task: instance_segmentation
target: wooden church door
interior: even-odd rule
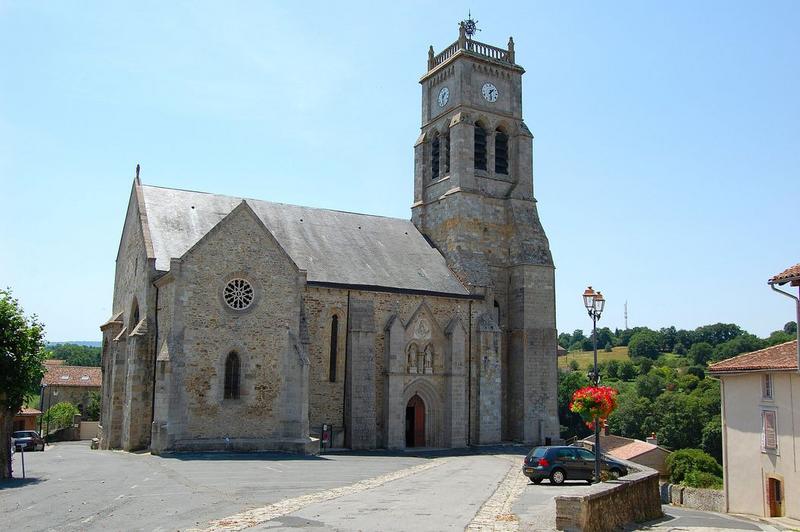
[[[425,406],[423,401],[418,395],[414,395],[408,402],[406,410],[406,447],[425,447]]]

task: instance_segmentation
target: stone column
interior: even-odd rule
[[[461,321],[455,318],[445,330],[447,339],[445,369],[446,379],[444,427],[445,435],[444,446],[458,448],[466,446],[467,417],[466,398],[466,373],[467,333]]]
[[[511,322],[511,348],[509,354],[510,393],[509,424],[510,434],[513,439],[531,444],[543,444],[545,438],[549,437],[555,441],[559,438],[559,428],[557,408],[557,372],[554,285],[554,271],[552,266],[527,264],[511,268],[511,289],[513,294],[510,307]]]
[[[501,394],[501,363],[500,359],[501,345],[501,330],[488,314],[484,314],[479,321],[478,330],[478,370],[479,374],[478,383],[478,444],[495,443],[501,441],[501,417],[502,413]]]
[[[406,373],[407,357],[404,349],[405,345],[405,333],[400,318],[394,315],[387,324],[384,330],[384,350],[386,374],[384,388],[384,410],[385,414],[384,425],[384,445],[390,449],[401,449],[405,447],[405,404],[403,404],[403,380]]]
[[[372,301],[366,300],[351,299],[349,307],[345,397],[345,445],[353,449],[369,449],[376,447],[376,414],[374,345],[375,339],[374,312]]]

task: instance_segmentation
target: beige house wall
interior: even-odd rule
[[[744,513],[765,516],[769,515],[769,507],[767,499],[767,485],[769,476],[781,480],[783,488],[783,514],[790,517],[800,518],[800,452],[797,445],[800,432],[800,376],[796,372],[773,373],[773,399],[762,398],[762,380],[764,373],[756,373],[722,376],[723,421],[723,453],[725,472],[725,488],[727,500],[727,511],[733,513]],[[772,410],[776,412],[778,440],[777,452],[762,452],[762,410]]]

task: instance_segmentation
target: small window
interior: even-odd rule
[[[487,170],[486,136],[486,130],[479,124],[475,124],[474,131],[474,168],[480,170]]]
[[[230,352],[226,359],[225,366],[224,399],[239,399],[240,393],[240,363],[238,355],[234,352]]]
[[[765,399],[773,399],[773,383],[771,374],[764,374],[762,381],[762,397]]]
[[[441,146],[440,141],[438,134],[433,134],[435,135],[431,143],[431,173],[432,179],[437,179],[440,174],[439,170],[440,160],[440,150]]]
[[[336,382],[337,359],[338,351],[338,315],[333,315],[331,319],[330,345],[329,368],[329,382]]]
[[[776,411],[762,411],[762,451],[776,451],[778,446],[776,422]]]
[[[500,174],[508,174],[508,136],[502,131],[498,129],[495,135],[495,173]]]

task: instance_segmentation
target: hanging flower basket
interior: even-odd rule
[[[608,418],[611,413],[617,406],[617,390],[607,386],[586,386],[575,391],[572,397],[572,401],[569,405],[569,410],[580,415],[582,419],[590,429],[594,429],[594,423],[596,418],[602,422]]]

